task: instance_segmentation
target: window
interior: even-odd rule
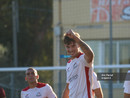
[[[123,64],[130,64],[130,40],[113,40],[113,47],[112,45],[113,50],[112,57],[113,55],[112,64],[114,65],[118,65],[123,66]],[[90,45],[90,46],[94,52],[95,56],[94,60],[94,64],[95,66],[102,65],[106,66],[110,64],[109,62],[110,58],[109,59],[110,55],[110,44],[109,40],[103,41],[99,41],[95,40],[97,41],[86,41],[86,43]],[[129,70],[127,68],[124,68],[120,69],[112,69],[113,74],[114,72],[117,73],[125,73]],[[109,72],[109,69],[107,68],[105,69],[94,69],[94,71],[99,72]],[[113,83],[118,83],[116,84],[123,83],[123,81],[114,81]],[[105,81],[104,83],[106,83]]]
[[[113,47],[112,45],[113,49],[113,60],[112,64],[116,65],[125,64],[130,64],[130,40],[121,40],[123,41],[119,40],[114,40],[113,43]],[[87,44],[90,45],[90,46],[94,52],[95,56],[94,64],[97,65],[109,65],[109,58],[110,54],[109,56],[110,53],[109,48],[110,50],[110,45],[109,40],[105,41],[86,41]]]

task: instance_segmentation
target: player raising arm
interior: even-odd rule
[[[66,70],[67,74],[67,78],[66,83],[67,81],[66,87],[63,93],[63,98],[92,98],[92,86],[91,88],[92,82],[92,77],[93,67],[92,69],[93,64],[94,54],[92,50],[89,46],[89,45],[85,43],[81,38],[80,40],[80,35],[72,30],[70,30],[64,34],[64,45],[66,50],[69,56],[70,54],[71,56],[71,57],[67,64]],[[83,54],[80,50],[80,47],[83,52]]]

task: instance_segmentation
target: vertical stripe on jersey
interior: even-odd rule
[[[91,95],[90,92],[91,94],[90,87],[89,74],[89,67],[85,67],[86,80],[87,84],[87,88],[88,98],[91,98]]]

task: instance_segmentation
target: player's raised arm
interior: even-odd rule
[[[69,84],[65,90],[63,94],[63,98],[83,98],[84,95],[84,98],[91,98],[92,96],[92,86],[91,88],[92,82],[92,74],[93,68],[91,67],[93,64],[93,57],[94,55],[91,49],[85,42],[80,39],[80,35],[78,33],[74,32],[71,30],[67,31],[69,32],[64,33],[63,39],[65,48],[67,53],[67,54],[71,56],[68,61],[66,67],[67,78],[66,79],[66,83],[70,83]],[[82,49],[83,53],[80,51],[80,47]]]
[[[81,38],[75,35],[79,33],[75,33],[73,30],[69,30],[67,33],[67,36],[71,38],[76,41],[76,44],[77,42],[79,46],[85,54],[85,58],[88,63],[92,62],[93,58],[94,58],[94,54],[92,50],[89,46],[89,45],[85,43],[82,39],[79,39]]]

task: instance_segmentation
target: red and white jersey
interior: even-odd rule
[[[129,79],[127,80],[125,80],[124,85],[124,93],[130,94],[130,79],[129,81],[130,77],[130,69],[127,73],[127,76],[125,76]]]
[[[88,64],[84,58],[84,54],[82,52],[80,55],[72,60],[70,60],[67,64],[66,70],[67,72],[67,78],[66,82],[69,83],[69,98],[92,98],[92,86],[91,88],[92,84],[92,70],[93,72],[92,65],[93,67],[92,63]]]
[[[93,77],[92,90],[98,89],[96,88],[101,88],[100,82],[97,80],[97,75],[94,71],[93,73]],[[94,91],[91,93],[93,94],[93,98],[95,98],[95,94]]]
[[[97,80],[97,75],[94,71],[93,73],[93,82],[92,89],[94,90],[98,88],[101,88],[100,82]]]
[[[49,84],[41,83],[38,82],[37,86],[35,88],[31,88],[27,87],[21,91],[21,98],[56,98],[56,96],[52,89],[52,88]]]

